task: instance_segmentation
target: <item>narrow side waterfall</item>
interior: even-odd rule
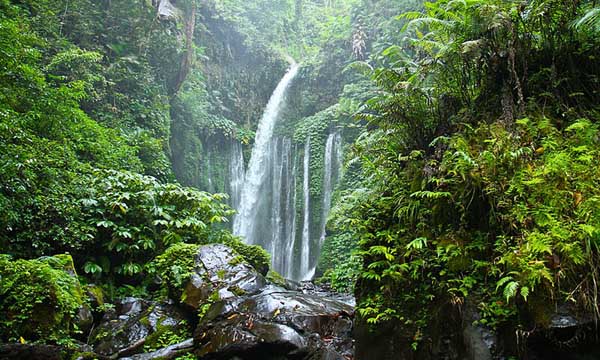
[[[328,137],[326,144],[324,166],[323,191],[323,196],[321,230],[319,242],[319,247],[322,247],[324,241],[326,236],[326,229],[327,219],[331,206],[332,195],[335,183],[339,176],[339,172],[341,168],[341,137],[340,133],[331,133]]]
[[[277,86],[270,99],[263,115],[259,123],[251,156],[245,176],[245,181],[242,190],[240,204],[237,209],[238,213],[234,219],[233,231],[235,235],[243,236],[247,244],[253,244],[257,243],[256,220],[259,213],[258,208],[260,197],[265,195],[264,188],[261,194],[261,188],[263,187],[268,168],[268,163],[272,156],[270,143],[272,138],[274,127],[285,99],[286,90],[298,72],[299,66],[293,63],[288,71]]]
[[[230,189],[229,194],[232,208],[236,209],[240,206],[242,189],[244,182],[244,159],[241,142],[232,141],[229,165],[229,183]]]
[[[210,192],[214,192],[214,189],[212,179],[212,173],[211,160],[210,162],[211,157],[211,153],[209,151],[206,161],[207,171],[208,191]]]
[[[296,158],[295,154],[297,153],[296,149],[291,150],[291,141],[289,147],[290,153],[288,166],[287,168],[290,176],[288,178],[289,183],[286,194],[286,206],[287,210],[285,227],[286,231],[285,241],[286,245],[286,253],[281,257],[285,258],[284,263],[281,267],[276,267],[276,269],[280,269],[282,275],[287,278],[292,279],[294,276],[294,252],[296,236],[296,213],[295,209],[297,197],[296,192],[296,185],[297,173]]]
[[[281,140],[278,138],[271,143],[271,152],[274,156],[272,162],[271,189],[272,203],[271,226],[271,236],[270,247],[267,249],[270,254],[281,254],[282,252],[280,239],[282,238],[282,214],[281,191],[283,176],[283,160],[284,154],[281,150]]]
[[[309,136],[304,146],[303,173],[303,224],[301,254],[301,260],[300,273],[302,280],[310,280],[314,274],[314,270],[310,271],[310,206],[310,173],[309,169],[310,165],[310,136]]]
[[[324,158],[324,166],[323,171],[324,173],[322,186],[323,195],[322,204],[321,229],[318,246],[318,251],[319,253],[325,241],[327,220],[331,207],[332,196],[335,185],[340,176],[342,161],[341,142],[342,138],[340,132],[329,134],[326,143]],[[317,258],[308,274],[313,277],[317,266]]]

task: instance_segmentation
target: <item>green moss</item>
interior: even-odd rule
[[[71,356],[71,360],[97,360],[98,358],[96,354],[92,352],[76,352]]]
[[[183,322],[175,326],[166,326],[162,324],[163,319],[161,319],[155,332],[148,336],[145,341],[144,348],[144,352],[151,352],[182,342],[191,337],[191,332],[186,322]]]
[[[162,284],[161,288],[164,295],[174,299],[180,299],[182,293],[182,289],[189,279],[194,269],[194,259],[200,247],[198,244],[191,244],[179,243],[170,247],[162,254],[156,257],[149,266],[151,274],[156,275],[162,280]]]
[[[266,276],[267,280],[268,280],[273,283],[280,286],[284,286],[286,285],[286,281],[279,273],[274,270],[269,270],[269,271]]]
[[[243,257],[243,259],[251,265],[259,272],[264,275],[268,273],[271,261],[270,256],[266,250],[261,247],[257,245],[248,245],[243,243],[238,239],[233,237],[225,241],[224,244],[230,247]]]
[[[237,296],[242,296],[246,294],[247,292],[238,286],[236,285],[237,286],[232,286],[227,289]]]
[[[12,261],[8,256],[0,256],[0,341],[13,342],[22,337],[27,340],[37,340],[62,343],[77,331],[73,324],[78,309],[84,305],[84,299],[83,292],[72,266],[72,259],[68,254],[58,257],[49,257],[38,260],[18,260]]]
[[[197,358],[194,354],[190,353],[176,357],[175,360],[196,360]]]
[[[225,278],[226,272],[225,270],[221,269],[217,271],[217,275],[218,279],[223,280]]]
[[[228,264],[232,266],[235,266],[245,261],[243,257],[239,255],[235,257],[228,263]]]
[[[151,326],[150,325],[150,322],[148,316],[146,316],[142,317],[139,321],[139,323],[147,327]]]
[[[104,292],[103,292],[101,287],[99,286],[93,285],[89,285],[88,284],[87,289],[88,294],[96,304],[99,307],[103,307],[105,303],[104,296]]]
[[[219,292],[218,291],[214,291],[209,297],[207,301],[205,303],[201,305],[198,311],[198,318],[200,321],[204,320],[205,316],[207,316],[213,305],[214,304],[220,300]]]

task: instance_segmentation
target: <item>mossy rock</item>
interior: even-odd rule
[[[252,266],[260,273],[264,276],[268,273],[270,267],[271,259],[269,253],[261,247],[257,245],[248,245],[244,243],[237,239],[232,239],[223,243],[230,247],[237,253],[247,262]]]
[[[112,356],[122,350],[142,341],[144,342],[144,350],[151,351],[182,341],[190,337],[190,329],[188,325],[188,315],[175,306],[167,303],[158,303],[136,298],[126,298],[117,302],[115,310],[107,313],[99,325],[94,330],[90,336],[89,344],[93,346],[95,352],[105,356]]]
[[[162,284],[161,288],[164,296],[178,301],[182,298],[183,290],[194,272],[195,263],[194,259],[199,250],[202,245],[194,244],[179,243],[171,246],[162,254],[156,257],[150,266],[151,273],[161,279]],[[270,260],[270,256],[262,247],[255,245],[246,245],[236,238],[232,237],[221,241],[227,246],[231,248],[238,256],[231,260],[229,265],[234,266],[240,263],[244,262],[252,266],[258,272],[262,275],[269,273]]]
[[[96,285],[90,284],[91,285],[87,285],[86,289],[87,295],[93,307],[100,307],[104,305],[105,304],[104,293],[101,287]]]
[[[194,259],[201,245],[195,244],[190,244],[180,243],[171,246],[162,254],[155,258],[151,265],[152,273],[159,277],[162,282],[161,287],[165,296],[176,300],[181,298],[182,292],[185,285],[189,280],[194,270]]]
[[[85,303],[85,297],[75,272],[71,255],[63,255],[52,257],[46,257],[35,260],[13,260],[8,256],[0,254],[0,342],[15,342],[21,337],[28,341],[37,340],[47,342],[55,342],[70,338],[76,331],[74,324],[78,311]]]
[[[269,270],[269,271],[266,276],[266,279],[271,282],[279,286],[283,287],[287,287],[287,283],[284,277],[274,270]]]
[[[159,322],[155,331],[145,339],[144,348],[144,352],[152,352],[184,341],[192,336],[192,332],[186,322],[175,325],[171,325],[163,324],[162,318]]]

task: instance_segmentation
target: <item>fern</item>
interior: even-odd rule
[[[446,198],[451,198],[452,196],[453,195],[449,192],[445,192],[425,191],[418,191],[409,195],[413,198],[426,199],[433,199],[431,200]]]
[[[515,281],[509,281],[504,288],[503,295],[506,299],[507,303],[512,298],[516,296],[518,287],[519,287],[519,283]]]

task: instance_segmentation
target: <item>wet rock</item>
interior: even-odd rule
[[[195,309],[205,303],[216,293],[220,299],[226,299],[248,294],[253,294],[257,292],[265,286],[267,282],[263,276],[247,263],[229,247],[221,244],[206,245],[201,247],[195,259],[195,272],[192,276],[190,282],[186,285],[183,297],[185,304]]]
[[[223,299],[215,303],[197,328],[195,335],[195,344],[198,349],[197,355],[218,359],[224,359],[233,357],[250,358],[248,354],[263,357],[268,354],[290,358],[308,356],[318,359],[338,359],[351,358],[353,354],[353,342],[351,338],[353,310],[351,306],[335,299],[288,290],[270,284],[257,294],[236,298]]]
[[[497,350],[498,344],[497,335],[489,329],[481,325],[477,325],[477,321],[481,319],[480,315],[473,304],[468,303],[464,310],[463,329],[462,335],[465,348],[465,360],[492,360]]]
[[[84,306],[80,307],[78,311],[75,319],[75,323],[77,327],[83,334],[87,335],[92,328],[94,321],[94,317],[92,312],[89,307],[84,305]]]
[[[316,296],[336,300],[346,304],[352,307],[356,307],[356,301],[353,295],[347,294],[343,294],[337,293],[323,285],[317,285],[311,282],[303,281],[305,282],[297,283],[298,287],[290,290],[295,290],[300,291],[305,294],[315,295]]]
[[[193,341],[187,341],[145,354],[140,354],[145,344],[151,343],[150,339],[155,338],[159,327],[180,326],[184,316],[171,305],[158,304],[134,298],[125,299],[111,312],[106,314],[99,328],[94,331],[93,338],[94,351],[103,355],[138,360],[174,358],[193,349],[194,354],[204,359],[320,359],[345,360],[353,358],[353,342],[351,338],[353,314],[353,307],[343,299],[335,297],[324,289],[306,284],[298,284],[291,289],[270,284],[263,275],[246,262],[229,247],[218,243],[200,247],[195,258],[195,270],[183,292],[182,301],[187,309],[193,309],[200,317]]]
[[[124,360],[152,360],[156,359],[165,360],[172,359],[190,352],[193,347],[193,339],[189,339],[177,344],[171,345],[162,349],[149,353],[139,354],[128,357],[122,358],[120,359]]]
[[[184,326],[186,319],[186,315],[171,304],[160,304],[135,298],[127,298],[119,302],[114,310],[106,313],[101,323],[93,332],[91,336],[91,343],[97,353],[104,355],[113,355],[126,356],[140,351],[148,336],[160,330]]]
[[[550,323],[546,328],[538,329],[530,333],[527,339],[527,355],[528,359],[546,359],[550,358],[563,359],[600,359],[600,343],[597,336],[597,329],[592,315],[588,313],[582,313],[568,304],[562,304],[556,308],[550,319]]]
[[[67,356],[67,354],[64,349],[58,346],[46,345],[18,344],[0,344],[0,359],[13,360],[20,360],[24,359],[33,360],[61,360]]]
[[[296,331],[290,327],[281,324],[262,321],[255,318],[251,315],[233,315],[221,321],[217,322],[206,327],[197,333],[196,339],[197,355],[211,359],[228,359],[239,357],[244,359],[257,358],[263,358],[268,359],[293,354],[306,347],[307,341]]]
[[[174,21],[178,19],[179,16],[181,16],[181,11],[176,7],[172,4],[170,0],[158,0],[158,15],[161,20],[170,20]]]

